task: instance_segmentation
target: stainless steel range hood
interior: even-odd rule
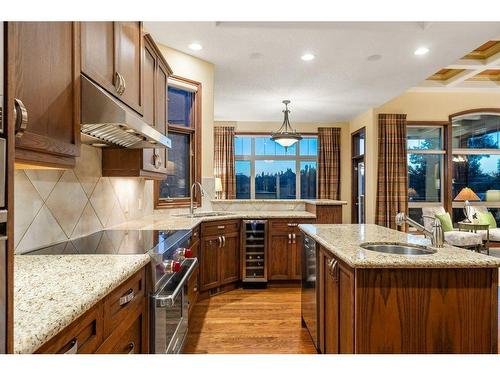
[[[82,143],[89,144],[98,147],[115,146],[127,148],[171,148],[171,140],[148,124],[138,115],[110,95],[87,78],[82,75],[81,80],[82,95],[81,102],[81,123]]]

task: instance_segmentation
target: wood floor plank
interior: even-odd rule
[[[315,354],[316,350],[306,329],[301,326],[300,288],[296,287],[284,288],[280,287],[259,290],[245,289],[239,289],[204,300],[197,302],[190,317],[190,328],[183,353],[252,354]]]

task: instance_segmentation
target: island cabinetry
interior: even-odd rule
[[[328,252],[320,247],[318,264],[319,270],[319,343],[321,352],[327,354],[343,353],[345,354],[354,353],[354,270],[338,259],[334,257]]]
[[[240,235],[239,231],[240,227],[240,220],[225,220],[223,221],[209,222],[201,224],[201,245],[199,261],[200,261],[200,291],[208,291],[215,288],[219,288],[232,283],[239,281],[240,277],[239,241]],[[216,293],[217,289],[211,292]]]
[[[301,280],[301,262],[302,234],[298,227],[299,224],[312,223],[316,220],[312,219],[298,219],[296,220],[270,220],[269,224],[268,241],[268,280],[272,281],[285,280]]]
[[[363,354],[386,353],[498,353],[498,332],[497,328],[498,310],[498,268],[364,268],[352,268],[326,249],[320,246],[318,258],[319,274],[319,300],[318,307],[320,352],[325,353],[359,353]]]
[[[70,353],[74,354],[81,353],[125,353],[129,354],[148,353],[149,349],[148,322],[148,312],[145,289],[145,268],[143,268],[111,292],[68,326],[39,348],[35,353],[54,354]]]

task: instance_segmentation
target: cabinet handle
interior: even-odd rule
[[[294,234],[296,233],[292,234],[293,244],[297,243],[296,242],[296,234]]]
[[[296,227],[299,225],[296,223],[288,223],[288,225],[287,223],[288,227]]]
[[[129,303],[130,302],[134,299],[135,295],[135,294],[133,289],[129,289],[127,292],[127,294],[119,298],[119,305],[122,306]]]
[[[135,346],[134,342],[130,342],[128,345],[129,351],[127,354],[134,354]]]
[[[226,241],[225,236],[222,236],[222,240],[223,242],[222,247],[225,247]]]
[[[337,273],[338,269],[337,267],[338,263],[337,260],[333,259],[329,262],[328,266],[329,265],[330,274],[332,275],[334,282],[338,282],[338,277]]]
[[[120,74],[120,76],[122,80],[122,91],[120,95],[123,95],[125,93],[126,87],[126,82],[124,77]]]
[[[218,237],[218,241],[219,245],[218,248],[221,248],[222,246],[222,236],[220,236]]]
[[[193,289],[193,292],[197,292],[198,290],[199,289],[195,286]]]
[[[14,101],[15,121],[15,136],[19,138],[23,136],[27,128],[28,124],[28,112],[25,106],[21,100],[16,98]]]
[[[118,95],[121,95],[121,81],[120,74],[117,72],[115,72],[115,78],[114,82],[115,90]]]
[[[69,344],[70,346],[70,348],[65,352],[62,354],[77,354],[78,350],[78,340],[75,338],[71,340]]]
[[[217,226],[217,229],[222,229],[220,230],[225,229],[225,225],[221,225]]]
[[[291,238],[292,238],[290,233],[289,235],[288,233],[288,243],[291,244]]]
[[[162,163],[161,156],[156,153],[156,149],[153,149],[153,164],[156,169],[159,169],[161,167]]]

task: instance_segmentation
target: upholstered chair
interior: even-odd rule
[[[488,211],[487,207],[481,206],[471,206],[470,212],[470,216],[468,219],[472,221],[477,220],[476,216],[477,217],[479,213],[487,213]],[[500,243],[500,228],[491,228],[490,226],[489,233],[489,238],[490,242]],[[487,235],[487,231],[485,230],[478,230],[477,233],[482,235],[483,240],[486,240]]]

